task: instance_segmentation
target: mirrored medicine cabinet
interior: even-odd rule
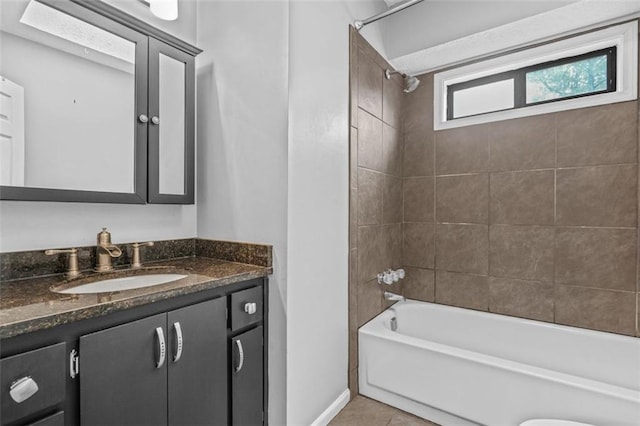
[[[98,0],[17,0],[3,3],[0,18],[0,195],[1,200],[58,201],[75,202],[192,204],[194,200],[194,159],[195,83],[194,58],[201,50],[185,42]]]

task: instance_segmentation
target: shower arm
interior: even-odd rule
[[[358,20],[354,21],[354,26],[359,32],[364,26],[377,21],[407,8],[425,0],[409,0],[392,8],[386,11],[363,20]]]

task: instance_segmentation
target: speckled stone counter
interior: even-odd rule
[[[200,257],[191,257],[164,261],[148,264],[142,270],[132,271],[118,271],[106,274],[86,273],[83,277],[67,282],[59,275],[0,282],[0,338],[4,339],[77,321],[105,315],[114,312],[174,297],[193,293],[255,278],[265,277],[273,272],[271,266],[261,266]],[[51,287],[65,287],[101,279],[106,279],[144,273],[178,273],[187,275],[186,277],[169,283],[131,290],[94,294],[62,294],[51,291]]]

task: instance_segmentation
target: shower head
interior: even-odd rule
[[[413,92],[420,84],[420,80],[414,76],[413,76],[397,71],[386,69],[385,72],[385,78],[390,79],[393,74],[399,74],[403,77],[404,85],[404,92],[407,93]]]

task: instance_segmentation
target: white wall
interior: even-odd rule
[[[197,58],[198,134],[198,237],[269,243],[274,246],[274,271],[269,284],[269,383],[270,405],[269,420],[272,425],[285,425],[285,397],[286,321],[285,303],[287,284],[286,244],[287,208],[287,112],[288,22],[289,4],[284,1],[203,1],[198,3],[198,46],[205,51]]]
[[[288,264],[287,312],[287,425],[309,425],[347,389],[348,365],[348,251],[349,129],[348,119],[349,83],[349,26],[356,18],[362,19],[386,9],[381,2],[307,1],[293,1],[290,10],[289,123]],[[382,51],[381,36],[375,27],[367,27],[362,32],[378,50]]]
[[[111,230],[114,243],[147,240],[159,240],[179,238],[191,238],[196,236],[196,206],[97,204],[77,203],[31,202],[0,201],[0,252],[42,249],[46,248],[82,246],[95,244],[97,233],[105,226]],[[131,0],[108,0],[107,3],[114,4],[144,20],[156,25],[160,25],[173,34],[188,41],[194,41],[196,32],[195,1],[181,1],[179,19],[171,23],[162,24],[155,18],[151,17],[147,7]]]

